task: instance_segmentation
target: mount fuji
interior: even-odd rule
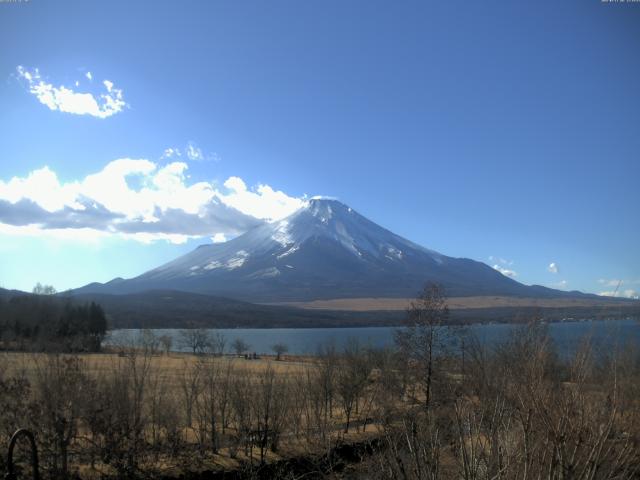
[[[253,302],[286,302],[365,297],[409,298],[414,296],[426,282],[436,282],[443,286],[448,296],[502,296],[552,298],[584,296],[578,292],[565,292],[538,286],[526,286],[503,275],[486,264],[469,259],[449,257],[411,242],[374,223],[339,201],[323,199],[310,199],[306,205],[283,220],[262,224],[225,243],[204,245],[166,264],[131,279],[116,279],[104,284],[94,283],[78,289],[75,293],[95,293],[124,294],[163,289],[221,296]]]

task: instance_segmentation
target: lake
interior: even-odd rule
[[[250,351],[260,354],[272,353],[271,347],[277,343],[283,343],[288,346],[290,354],[315,354],[320,346],[334,343],[339,349],[352,338],[356,338],[363,345],[382,347],[393,345],[393,333],[397,327],[360,327],[358,328],[291,328],[269,329],[216,329],[210,331],[224,334],[228,351],[233,340],[240,338],[250,345]],[[640,346],[640,321],[629,318],[617,320],[600,320],[568,321],[548,324],[549,332],[559,352],[571,353],[581,342],[587,335],[596,347],[610,349],[630,343]],[[466,327],[467,333],[474,335],[482,342],[489,345],[494,345],[507,340],[518,324],[478,324]],[[112,330],[103,344],[112,345],[134,342],[140,337],[142,330],[134,329]],[[155,329],[154,335],[170,335],[173,339],[172,351],[189,351],[180,343],[180,329]]]

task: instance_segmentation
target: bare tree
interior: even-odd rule
[[[235,352],[238,356],[240,356],[244,354],[244,352],[248,351],[250,347],[250,345],[242,339],[240,338],[236,338],[232,343],[231,347]]]
[[[204,353],[210,348],[211,342],[211,338],[208,331],[206,329],[198,328],[192,329],[184,329],[180,331],[180,342],[182,347],[191,350],[194,355]]]
[[[242,446],[244,447],[244,453],[248,458],[252,453],[253,448],[252,435],[254,423],[254,409],[251,407],[254,402],[251,381],[247,370],[237,370],[231,380],[230,389],[230,404],[233,417],[233,422],[235,429],[235,434],[231,440],[230,447],[230,453],[233,459],[237,454],[237,449]]]
[[[333,404],[336,387],[336,374],[338,367],[338,356],[336,350],[335,345],[332,343],[320,347],[318,351],[319,365],[319,383],[324,402],[322,410],[324,414],[323,424],[328,426],[329,420],[333,415]]]
[[[445,346],[445,342],[448,332],[443,327],[447,322],[449,313],[446,299],[442,287],[436,284],[428,284],[416,299],[412,301],[407,312],[406,324],[404,329],[400,329],[395,332],[395,340],[400,350],[405,356],[411,367],[418,371],[418,381],[422,386],[424,397],[424,403],[426,410],[430,407],[432,399],[432,391],[434,376],[434,366],[436,355],[436,350]]]
[[[283,343],[277,343],[271,347],[274,352],[275,354],[276,352],[276,360],[279,361],[281,360],[283,354],[287,353],[289,349],[287,345]]]
[[[68,467],[69,449],[77,437],[81,413],[87,399],[85,395],[87,381],[82,363],[78,357],[64,357],[57,355],[48,355],[43,359],[35,356],[36,374],[35,388],[36,400],[36,413],[33,419],[41,434],[40,441],[45,450],[47,463],[54,477],[67,478],[69,471]]]
[[[202,388],[201,377],[205,366],[200,362],[193,363],[185,360],[184,364],[184,368],[181,376],[179,382],[183,400],[185,416],[185,428],[192,428],[193,422],[193,412],[194,406]]]
[[[199,364],[201,390],[200,394],[196,396],[195,402],[197,418],[197,431],[199,442],[202,447],[209,446],[212,452],[217,453],[219,444],[219,431],[220,429],[218,420],[219,416],[218,407],[219,403],[218,396],[222,393],[219,388],[220,380],[222,373],[219,362],[213,360],[209,357],[205,357],[198,362]]]
[[[350,339],[340,359],[341,360],[337,372],[337,383],[336,387],[343,409],[346,419],[344,432],[348,433],[353,411],[358,409],[358,402],[367,383],[370,371],[370,366],[364,353],[360,347],[356,339]]]
[[[226,349],[227,341],[226,337],[220,332],[214,332],[210,337],[209,350],[212,354],[216,356],[220,356],[224,355],[225,349]]]
[[[110,371],[98,378],[96,382],[96,390],[89,405],[86,406],[85,422],[92,435],[92,441],[103,462],[114,468],[120,478],[131,478],[138,469],[146,448],[145,432],[149,425],[147,404],[152,367],[150,352],[141,352],[132,348],[129,352],[113,358]]]
[[[306,367],[297,385],[296,392],[298,399],[302,409],[302,419],[306,441],[309,446],[315,446],[316,442],[320,442],[322,447],[326,448],[330,442],[329,436],[330,428],[330,416],[327,410],[330,404],[327,398],[326,377],[320,368]],[[333,377],[331,377],[331,384],[333,384]]]
[[[256,424],[255,433],[260,453],[260,461],[264,464],[266,451],[269,446],[273,452],[277,451],[279,439],[285,414],[287,410],[287,394],[285,381],[277,376],[273,368],[269,365],[266,370],[259,375],[255,393],[257,398],[252,404],[254,408],[254,416]]]
[[[44,285],[39,282],[33,287],[32,293],[38,295],[54,295],[58,292],[57,291],[53,286],[49,285]]]
[[[159,349],[160,343],[159,338],[155,334],[153,330],[149,329],[142,329],[139,339],[139,345],[144,351],[148,351],[151,355],[155,355]]]
[[[441,432],[431,411],[416,415],[411,412],[405,412],[400,419],[384,429],[378,453],[374,458],[377,463],[376,468],[371,470],[371,478],[395,480],[437,480],[444,477],[441,473],[441,454],[443,441]],[[458,478],[454,476],[450,478]]]
[[[230,421],[230,416],[229,412],[230,408],[230,398],[231,394],[232,380],[236,373],[231,360],[227,360],[222,371],[220,373],[219,380],[217,384],[216,405],[216,409],[220,417],[220,426],[222,435],[224,436],[229,425]]]
[[[169,335],[162,335],[158,337],[158,340],[162,348],[162,349],[166,356],[170,353],[173,342],[173,338]]]

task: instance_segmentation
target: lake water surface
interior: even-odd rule
[[[260,354],[272,353],[271,348],[275,343],[283,343],[288,346],[290,354],[315,354],[321,346],[333,343],[339,349],[352,338],[357,338],[360,344],[378,347],[392,346],[394,340],[393,333],[398,327],[361,327],[357,328],[291,328],[269,329],[218,329],[210,331],[224,334],[228,350],[235,339],[239,338],[250,344],[250,351]],[[597,320],[561,322],[548,324],[548,330],[559,352],[571,353],[587,336],[597,349],[611,349],[631,343],[640,346],[640,321],[632,319],[620,320]],[[466,335],[475,335],[483,344],[494,345],[507,340],[518,325],[512,324],[479,324],[466,327]],[[142,330],[132,329],[113,330],[105,341],[105,345],[111,345],[135,342],[140,337]],[[172,351],[188,351],[186,347],[181,344],[180,329],[158,329],[153,331],[155,335],[170,335],[173,339]]]

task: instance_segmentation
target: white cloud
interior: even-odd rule
[[[215,243],[223,243],[227,241],[227,240],[226,236],[222,233],[216,233],[212,238],[212,242]]]
[[[181,151],[177,148],[166,148],[160,158],[163,159],[168,159],[172,158],[181,157]]]
[[[626,289],[622,291],[615,291],[617,290],[609,291],[602,291],[597,294],[603,296],[616,297],[636,299],[639,299],[639,294],[636,290],[630,289]]]
[[[635,289],[627,288],[623,289],[621,285],[629,285],[640,284],[640,281],[636,280],[631,280],[611,279],[599,278],[598,283],[607,287],[613,288],[613,290],[601,291],[598,295],[606,296],[637,299],[639,298],[639,293]]]
[[[195,161],[199,161],[204,160],[204,156],[201,149],[191,142],[187,145],[185,152],[189,160]]]
[[[553,262],[549,264],[547,268],[548,271],[554,274],[556,274],[559,272],[559,268],[557,264],[558,263]]]
[[[123,98],[122,90],[114,87],[113,83],[107,80],[102,82],[107,92],[95,95],[91,93],[80,93],[64,86],[55,87],[53,84],[45,82],[41,76],[38,69],[28,70],[22,66],[17,66],[18,77],[25,80],[31,93],[37,97],[40,102],[52,110],[81,115],[89,115],[99,118],[107,118],[122,111],[127,105]],[[89,80],[93,79],[91,73],[87,71],[86,75]],[[79,82],[75,82],[75,86],[79,86]]]
[[[87,71],[85,75],[87,79],[91,81],[93,79],[92,74],[90,71]]]
[[[488,257],[491,262],[497,262],[493,266],[494,269],[498,271],[502,274],[508,277],[513,278],[517,276],[517,272],[512,269],[506,268],[513,265],[514,261],[491,255]]]
[[[259,185],[253,190],[249,190],[242,179],[234,176],[226,180],[224,186],[231,192],[227,194],[219,194],[219,198],[226,204],[248,215],[261,219],[272,221],[280,219],[300,208],[305,205],[305,200],[299,198],[291,197],[280,191],[276,191],[267,185]]]
[[[161,166],[148,160],[124,158],[112,161],[101,170],[78,181],[63,183],[52,170],[45,166],[22,177],[15,177],[5,182],[0,179],[0,225],[3,233],[31,235],[35,233],[63,236],[67,233],[80,231],[95,232],[98,236],[115,234],[145,242],[163,240],[178,243],[197,237],[211,237],[213,242],[226,241],[227,237],[237,235],[265,220],[272,221],[281,219],[304,205],[304,199],[292,197],[267,185],[260,185],[250,190],[240,177],[230,177],[221,189],[208,182],[189,182],[186,173],[189,166],[183,162],[174,162]]]
[[[55,173],[46,166],[38,170],[33,171],[25,178],[14,177],[9,182],[5,183],[0,180],[0,198],[15,203],[24,198],[28,198],[39,205],[46,211],[51,212],[62,209],[66,204],[77,209],[83,209],[75,200],[78,186],[76,183],[61,185]],[[28,191],[28,195],[24,194]]]
[[[493,265],[493,268],[498,271],[502,274],[508,277],[512,278],[517,276],[517,272],[513,270],[505,268],[497,264]]]

